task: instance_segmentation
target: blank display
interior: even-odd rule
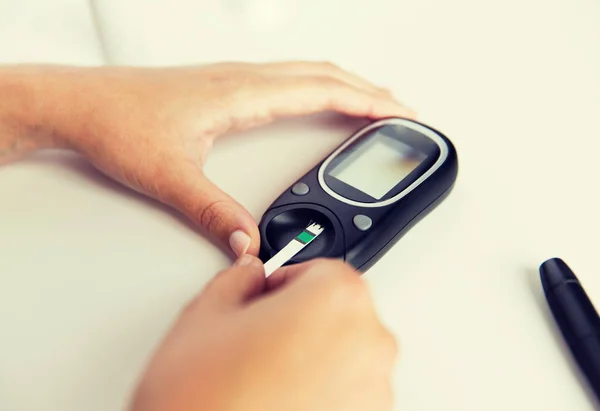
[[[377,132],[372,138],[351,154],[331,171],[330,175],[347,184],[378,200],[385,196],[388,192],[411,173],[428,156],[399,141]]]

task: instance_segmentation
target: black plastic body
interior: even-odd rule
[[[540,268],[540,275],[545,295],[552,313],[561,332],[581,370],[585,375],[598,399],[600,401],[600,318],[592,303],[575,275],[565,262],[558,258],[553,258],[543,263]]]
[[[266,262],[299,232],[311,222],[315,222],[325,226],[325,232],[286,264],[294,264],[318,257],[334,258],[344,260],[362,273],[366,272],[374,264],[415,224],[419,221],[448,195],[456,180],[458,171],[458,161],[456,151],[452,143],[438,131],[420,123],[416,123],[434,132],[445,141],[448,147],[447,159],[437,170],[413,190],[396,202],[382,207],[362,207],[348,204],[333,197],[323,190],[318,179],[319,169],[327,157],[293,184],[273,202],[264,214],[259,224],[261,239],[260,259]],[[353,225],[353,218],[358,214],[367,215],[372,221],[372,227],[366,231],[360,231]],[[291,189],[298,181],[307,184],[310,188],[309,194],[298,196],[292,193]]]

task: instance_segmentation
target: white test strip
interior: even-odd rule
[[[264,264],[266,278],[279,268],[309,244],[320,234],[324,231],[324,228],[318,224],[313,223],[308,226],[275,255]]]

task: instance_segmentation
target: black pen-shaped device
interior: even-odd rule
[[[589,382],[592,389],[600,401],[600,317],[578,279],[566,263],[557,257],[546,261],[540,266],[540,276],[544,292],[551,311],[575,359]]]

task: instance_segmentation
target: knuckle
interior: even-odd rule
[[[220,200],[216,200],[208,203],[207,205],[200,207],[196,214],[198,217],[198,223],[203,227],[210,232],[214,232],[218,230],[224,224],[224,220],[223,216],[225,213],[227,206],[225,201]]]

